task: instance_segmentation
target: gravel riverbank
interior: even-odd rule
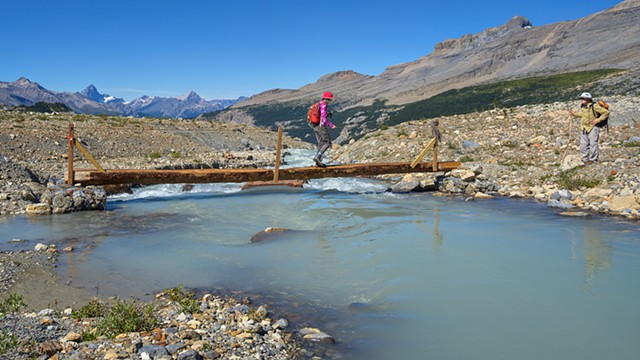
[[[57,254],[55,247],[41,245],[38,251],[0,253],[0,288],[3,294],[0,309],[0,359],[232,359],[318,359],[334,342],[333,337],[315,328],[296,328],[285,318],[272,313],[267,305],[252,304],[252,300],[247,296],[237,299],[232,297],[209,294],[198,296],[179,287],[163,291],[150,301],[91,298],[87,289],[78,289],[60,283],[54,270]],[[131,325],[143,323],[150,324],[144,329],[132,329]],[[10,308],[20,302],[15,311]],[[19,302],[10,297],[19,296]]]

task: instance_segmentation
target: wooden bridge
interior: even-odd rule
[[[416,159],[411,163],[406,162],[394,163],[372,163],[339,165],[323,167],[308,167],[280,169],[280,155],[282,139],[282,127],[278,132],[278,143],[276,149],[276,159],[274,169],[200,169],[178,170],[106,170],[102,168],[74,137],[73,123],[69,127],[68,142],[68,168],[65,179],[68,184],[93,185],[134,184],[146,185],[151,184],[186,183],[192,184],[197,183],[244,182],[261,182],[260,185],[271,184],[291,185],[293,181],[298,181],[301,187],[301,180],[336,177],[373,176],[374,175],[448,171],[458,168],[461,163],[452,161],[444,162],[437,162],[437,151],[439,135],[434,137]],[[74,147],[79,149],[97,169],[73,169],[73,156]],[[420,162],[430,148],[433,148],[433,162]]]

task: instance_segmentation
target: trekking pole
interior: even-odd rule
[[[571,143],[572,136],[571,135],[572,126],[573,120],[573,118],[570,114],[569,119],[569,124],[567,132],[568,134],[568,142],[561,160],[561,163],[564,162],[565,158],[566,158],[567,152]]]

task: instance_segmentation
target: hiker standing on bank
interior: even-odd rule
[[[604,123],[609,115],[609,110],[594,102],[591,93],[585,92],[578,97],[581,101],[580,112],[575,114],[572,109],[569,112],[570,116],[581,119],[580,155],[582,162],[586,165],[598,162],[599,153],[598,146],[599,136],[601,127],[599,125]]]
[[[321,101],[318,103],[319,111],[319,123],[317,124],[310,123],[310,125],[313,129],[317,142],[317,153],[313,159],[316,165],[320,167],[327,167],[322,161],[322,156],[332,145],[331,139],[327,127],[334,129],[335,125],[328,120],[332,115],[328,109],[328,105],[333,99],[333,93],[328,91],[323,94]]]

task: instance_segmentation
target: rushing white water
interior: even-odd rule
[[[0,220],[0,248],[32,247],[37,242],[76,246],[76,252],[61,255],[60,271],[65,281],[95,289],[97,293],[142,296],[176,285],[209,289],[222,288],[270,294],[284,303],[299,304],[311,323],[336,337],[335,351],[348,359],[634,359],[640,350],[636,339],[640,324],[640,235],[638,224],[605,217],[578,219],[562,217],[538,203],[500,199],[467,203],[457,198],[441,198],[423,194],[397,195],[384,192],[386,185],[372,180],[328,179],[310,182],[304,189],[259,188],[241,192],[236,184],[198,186],[184,194],[179,186],[160,186],[136,189],[134,194],[110,199],[108,211],[33,218],[10,217]],[[250,237],[268,227],[279,227],[292,230],[261,243],[249,243]],[[310,165],[311,153],[294,151],[299,160],[287,159],[290,165]],[[11,245],[6,242],[14,238],[28,239],[26,244]]]

